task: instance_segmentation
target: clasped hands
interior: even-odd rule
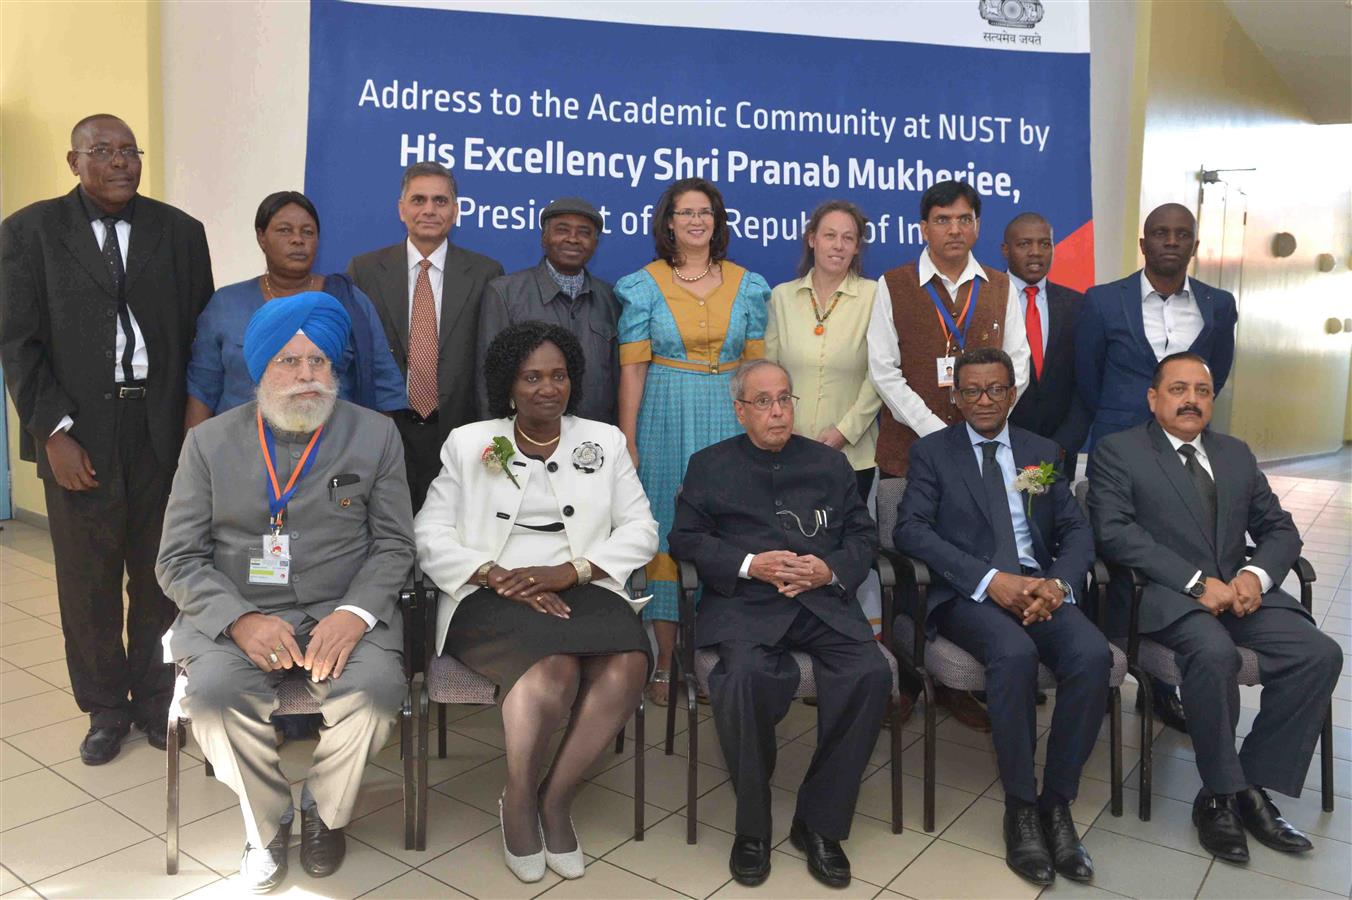
[[[569,563],[551,566],[530,566],[512,569],[496,566],[489,571],[487,578],[488,586],[504,598],[523,603],[539,612],[565,619],[570,617],[570,608],[559,593],[577,585],[577,570]]]
[[[228,633],[234,641],[262,671],[287,670],[297,667],[305,668],[314,682],[340,677],[353,649],[366,633],[367,625],[362,618],[347,610],[337,610],[320,620],[311,631],[307,648],[303,653],[296,640],[294,627],[282,618],[258,612],[246,613],[232,624]]]
[[[1053,612],[1064,603],[1066,597],[1053,579],[1031,577],[1002,572],[997,572],[988,584],[986,594],[1003,608],[1019,616],[1024,626],[1051,619]]]
[[[1203,580],[1207,592],[1197,601],[1214,616],[1219,616],[1228,610],[1238,618],[1256,612],[1262,602],[1262,587],[1258,576],[1251,571],[1241,571],[1228,583],[1216,578],[1207,577]]]
[[[820,558],[810,554],[800,556],[789,550],[763,552],[754,556],[747,572],[752,578],[773,584],[781,594],[793,598],[804,592],[829,584],[834,576],[829,566]]]

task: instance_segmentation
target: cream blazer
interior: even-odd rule
[[[483,563],[496,559],[505,546],[514,525],[531,470],[518,456],[509,464],[522,488],[517,488],[505,473],[488,468],[481,457],[497,435],[515,443],[513,421],[506,418],[471,423],[451,431],[441,451],[442,470],[431,486],[414,524],[420,570],[441,588],[437,619],[436,648],[441,652],[449,625],[459,602],[479,588],[467,583]],[[562,417],[560,440],[545,466],[554,495],[558,500],[572,557],[584,557],[608,575],[593,582],[629,599],[624,587],[632,571],[646,565],[658,550],[657,524],[629,455],[623,433],[615,426],[572,416]],[[590,473],[583,469],[598,448],[603,459]]]

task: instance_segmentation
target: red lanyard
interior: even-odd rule
[[[313,462],[312,453],[319,443],[323,430],[323,425],[315,431],[301,456],[294,467],[284,490],[280,489],[273,461],[272,443],[270,431],[265,426],[261,411],[256,411],[256,416],[260,446],[264,459],[268,476],[270,519],[270,524],[275,534],[281,531],[286,506],[296,489],[297,483]]]

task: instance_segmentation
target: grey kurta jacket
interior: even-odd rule
[[[396,596],[410,574],[415,556],[411,509],[400,437],[391,419],[339,399],[326,425],[313,466],[301,481],[285,513],[285,532],[290,535],[292,568],[289,585],[265,585],[248,583],[249,558],[260,554],[269,519],[267,476],[255,418],[256,403],[245,404],[196,426],[186,436],[165,517],[156,572],[161,587],[182,611],[165,637],[166,659],[185,660],[215,648],[244,654],[223,631],[244,613],[257,611],[285,618],[300,634],[341,605],[358,606],[379,620],[365,639],[387,650],[402,650],[402,631]],[[276,474],[283,486],[310,437],[275,433]]]

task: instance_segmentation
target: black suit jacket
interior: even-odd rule
[[[1217,523],[1212,528],[1202,513],[1202,502],[1178,452],[1173,449],[1161,427],[1153,421],[1110,435],[1097,444],[1089,483],[1088,504],[1100,552],[1107,563],[1139,569],[1149,581],[1143,593],[1139,631],[1159,631],[1200,605],[1183,591],[1198,569],[1205,575],[1229,582],[1245,564],[1259,567],[1271,577],[1274,587],[1263,596],[1263,604],[1304,611],[1297,600],[1279,588],[1301,552],[1302,541],[1290,515],[1283,510],[1247,445],[1234,437],[1207,430],[1201,438],[1217,487]],[[1118,589],[1112,599],[1120,618],[1127,593]],[[1246,532],[1252,537],[1257,552],[1246,560]]]
[[[982,475],[964,421],[919,440],[911,447],[907,486],[900,506],[893,541],[899,551],[923,560],[932,570],[933,582],[928,594],[929,610],[955,599],[969,600],[990,570],[995,543]],[[1093,535],[1069,487],[1068,479],[1058,478],[1047,493],[1033,498],[1029,520],[1034,555],[1046,577],[1063,579],[1076,591],[1078,603],[1094,558]],[[1051,441],[1017,427],[1010,427],[1009,434],[1016,469],[1051,461],[1058,449]]]
[[[479,420],[476,398],[476,347],[482,294],[489,281],[504,274],[501,263],[450,243],[445,262],[439,326],[438,386],[439,435],[442,442],[453,428]],[[352,258],[347,272],[372,301],[381,319],[391,352],[403,372],[407,373],[409,314],[409,296],[407,242],[400,243]]]
[[[1024,393],[1019,399],[1009,419],[1011,424],[1052,440],[1064,451],[1068,459],[1076,454],[1087,436],[1093,415],[1077,390],[1075,368],[1075,336],[1083,295],[1070,289],[1048,281],[1046,286],[1049,315],[1047,339],[1041,379],[1030,369],[1030,379]]]
[[[0,360],[22,427],[20,458],[36,462],[40,478],[53,477],[43,447],[63,415],[75,420],[70,435],[86,449],[96,472],[112,471],[116,408],[114,355],[118,298],[111,276],[76,188],[65,196],[32,204],[0,222]],[[143,196],[136,196],[124,283],[126,300],[145,338],[149,364],[145,402],[151,446],[160,465],[173,469],[183,437],[186,367],[198,315],[214,290],[208,246],[202,224],[176,208]]]
[[[860,640],[873,640],[872,628],[853,595],[869,572],[877,551],[876,526],[858,492],[857,479],[844,455],[818,442],[794,434],[778,454],[761,450],[744,433],[699,451],[689,461],[668,543],[672,556],[694,562],[704,586],[696,622],[696,641],[699,647],[737,639],[773,646],[783,637],[803,605],[834,630]],[[738,577],[746,555],[784,549],[822,558],[840,583],[808,591],[790,599],[769,583]],[[812,535],[815,510],[825,510],[827,523]]]

